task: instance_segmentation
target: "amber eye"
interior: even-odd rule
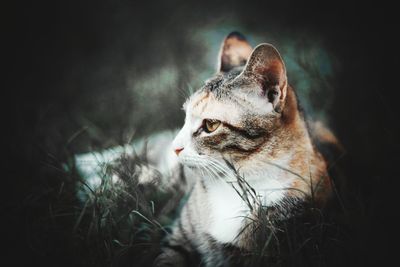
[[[217,120],[215,120],[205,119],[204,122],[204,126],[203,124],[204,130],[205,132],[209,133],[213,132],[220,126],[221,122]]]

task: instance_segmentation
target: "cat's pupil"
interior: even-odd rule
[[[206,133],[210,133],[214,131],[219,127],[220,123],[220,121],[216,120],[212,120],[206,119],[203,124],[204,130]]]

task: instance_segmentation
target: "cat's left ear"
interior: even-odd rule
[[[246,39],[241,33],[237,32],[231,32],[224,40],[221,45],[219,54],[218,71],[223,72],[228,72],[235,67],[241,66],[245,65],[251,54],[252,50],[251,46]]]
[[[276,110],[278,111],[282,109],[287,92],[287,78],[285,65],[281,56],[276,48],[270,44],[265,43],[257,46],[252,53],[241,75],[242,77],[246,77],[257,82],[261,88],[261,93],[266,96]]]

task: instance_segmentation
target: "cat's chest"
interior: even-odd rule
[[[250,221],[245,218],[250,216],[250,209],[248,205],[233,187],[222,179],[221,181],[214,181],[209,184],[207,195],[210,209],[208,214],[210,219],[206,230],[213,238],[222,243],[236,243],[240,238],[240,234],[244,226]],[[252,187],[256,191],[258,199],[262,205],[269,206],[278,203],[284,196],[284,190],[281,189],[285,187],[283,183],[270,179],[264,179],[261,181],[253,182]]]
[[[227,182],[221,181],[223,182],[215,182],[209,187],[207,195],[210,206],[209,215],[210,220],[208,229],[206,229],[211,236],[221,243],[233,243],[240,232],[244,223],[244,218],[249,215],[249,208],[236,191]]]

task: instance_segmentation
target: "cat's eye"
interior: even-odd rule
[[[217,120],[215,120],[205,119],[204,122],[203,127],[205,132],[209,133],[213,132],[220,126],[221,122]]]

